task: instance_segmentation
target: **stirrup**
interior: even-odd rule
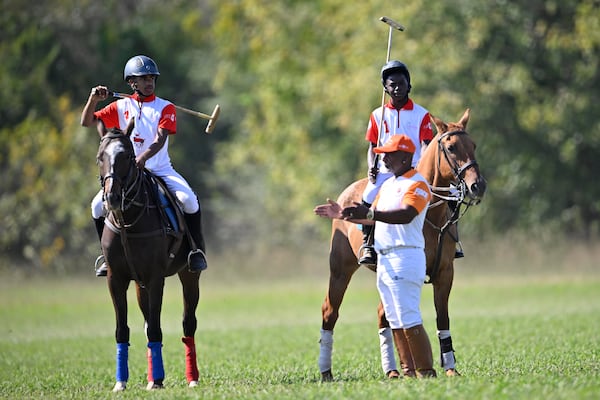
[[[189,271],[194,272],[200,272],[206,270],[208,267],[205,252],[200,249],[194,249],[189,252],[187,262],[188,260],[188,265]],[[200,261],[196,261],[195,266],[193,266],[192,260],[196,254],[200,254],[202,258]]]
[[[375,266],[377,263],[377,256],[375,252],[374,247],[366,244],[363,244],[359,249],[360,258],[358,260],[358,264],[361,265]]]
[[[104,256],[102,253],[95,261],[94,267],[95,271],[97,277],[100,277],[107,276],[107,267]]]
[[[462,245],[460,241],[458,241],[456,242],[457,246],[455,252],[454,258],[456,259],[465,257],[465,255],[463,251]]]

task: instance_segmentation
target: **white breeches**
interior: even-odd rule
[[[420,309],[421,292],[425,277],[426,263],[424,250],[417,248],[403,248],[388,254],[378,256],[377,275],[377,286],[387,319],[392,329],[407,329],[423,323]]]

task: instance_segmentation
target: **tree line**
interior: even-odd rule
[[[380,67],[385,63],[389,28],[378,20],[384,14],[406,26],[406,31],[393,33],[391,57],[407,63],[412,76],[412,98],[446,121],[456,121],[467,107],[472,109],[469,131],[478,144],[477,157],[490,186],[484,202],[470,211],[461,230],[482,236],[514,229],[534,233],[564,233],[587,239],[597,238],[600,218],[600,186],[593,183],[600,168],[599,62],[600,20],[597,0],[489,2],[483,0],[426,2],[419,0],[382,9],[380,2],[366,0],[350,7],[342,0],[264,2],[256,0],[222,2],[178,0],[165,4],[155,0],[94,2],[90,1],[54,0],[42,2],[7,0],[2,4],[0,55],[0,167],[0,245],[4,261],[17,259],[41,269],[69,269],[84,255],[96,254],[98,246],[90,219],[89,202],[98,188],[95,160],[98,134],[79,125],[79,115],[92,86],[103,83],[116,91],[128,91],[122,76],[124,62],[135,53],[154,57],[161,72],[156,92],[177,104],[209,113],[217,102],[223,110],[213,135],[203,135],[205,121],[180,114],[177,134],[171,142],[172,160],[197,191],[206,215],[205,230],[214,248],[235,245],[251,249],[257,243],[283,245],[308,239],[327,239],[328,226],[312,215],[312,206],[336,195],[350,182],[366,175],[366,144],[364,137],[369,114],[381,101]]]

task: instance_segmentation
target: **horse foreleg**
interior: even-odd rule
[[[444,368],[446,376],[453,376],[460,375],[456,369],[456,363],[450,330],[450,325],[448,309],[448,302],[453,280],[453,266],[451,265],[444,268],[440,269],[439,275],[433,283],[434,301],[436,312],[436,316],[437,334],[440,345],[440,364]]]
[[[146,287],[148,299],[148,306],[146,322],[147,326],[148,350],[147,354],[148,364],[148,381],[147,390],[163,388],[163,381],[165,376],[162,352],[162,331],[160,325],[160,321],[164,288],[164,278],[161,277],[148,283]]]
[[[322,305],[322,326],[320,334],[320,351],[318,363],[322,377],[322,381],[329,381],[333,380],[332,370],[333,330],[339,317],[339,310],[352,275],[358,267],[354,267],[348,271],[341,271],[332,264],[330,268],[330,273],[329,286],[327,294]]]
[[[110,269],[107,280],[109,290],[113,303],[115,313],[116,325],[115,335],[116,343],[116,383],[112,391],[116,392],[125,390],[129,375],[128,362],[128,350],[130,334],[129,328],[127,325],[127,290],[129,285],[129,281],[120,281],[114,278]]]
[[[185,350],[185,375],[189,386],[194,387],[198,385],[199,373],[197,363],[196,349],[194,336],[197,328],[196,310],[199,302],[199,273],[192,273],[185,269],[178,274],[183,290],[183,334],[182,340]]]

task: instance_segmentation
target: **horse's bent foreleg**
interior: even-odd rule
[[[197,326],[196,311],[199,300],[199,273],[192,273],[185,269],[178,274],[183,290],[183,335],[182,340],[185,350],[185,374],[189,387],[197,386],[199,377],[199,373],[197,363],[196,349],[194,336]]]
[[[448,309],[448,302],[453,281],[453,264],[440,269],[439,274],[433,284],[434,301],[436,312],[437,335],[440,343],[440,365],[444,368],[446,375],[450,376],[459,375],[456,369],[456,363],[450,330],[450,325]]]

